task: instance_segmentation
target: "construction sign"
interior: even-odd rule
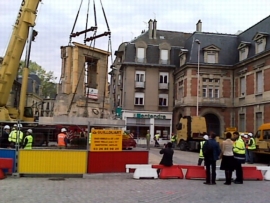
[[[105,130],[93,129],[91,132],[91,145],[90,150],[93,151],[122,151],[122,130]]]

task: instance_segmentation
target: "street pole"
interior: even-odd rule
[[[196,110],[196,116],[198,116],[199,112],[199,86],[200,80],[199,76],[200,68],[200,42],[197,38],[195,41],[198,45],[198,57],[197,72],[197,95]]]

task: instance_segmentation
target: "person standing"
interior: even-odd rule
[[[66,148],[67,148],[67,130],[64,128],[62,128],[61,131],[62,132],[58,134],[58,143],[57,141],[59,149]]]
[[[208,139],[209,139],[208,135],[204,135],[203,138],[204,140],[200,142],[200,150],[198,162],[198,166],[202,166],[201,165],[204,160],[203,149],[202,151],[203,147],[203,146]]]
[[[9,146],[9,140],[8,140],[10,132],[10,127],[9,125],[5,125],[4,128],[4,129],[1,139],[1,145],[0,147],[3,148],[8,148]]]
[[[11,132],[10,132],[8,140],[10,142],[10,146],[11,148],[15,148],[17,143],[18,147],[19,148],[22,142],[23,138],[23,134],[20,130],[19,128],[23,127],[20,125],[22,124],[14,124],[14,125]]]
[[[173,148],[175,148],[177,142],[177,138],[176,134],[172,133],[171,136],[172,149]]]
[[[243,135],[242,133],[240,137],[238,132],[234,132],[234,133],[236,140],[234,143],[233,148],[233,150],[235,162],[236,178],[234,182],[236,184],[243,184],[243,175],[242,164],[245,163],[245,143],[242,137],[244,137],[244,133]]]
[[[173,158],[174,150],[172,148],[172,144],[173,143],[169,142],[165,145],[164,144],[164,148],[160,150],[159,154],[163,154],[163,156],[159,164],[161,165],[168,166],[168,167],[173,165]],[[157,170],[158,176],[160,172],[160,169]]]
[[[158,132],[157,135],[156,133],[154,137],[155,145],[153,146],[157,147],[161,146],[160,145],[158,141],[160,136]]]
[[[218,143],[216,142],[215,137],[216,139],[216,134],[214,133],[212,133],[210,138],[208,141],[207,140],[203,146],[203,152],[206,169],[206,182],[204,182],[204,184],[211,185],[211,184],[214,185],[216,184],[216,162],[219,158],[221,151],[221,150]],[[211,178],[210,176],[211,173]],[[210,170],[211,168],[211,172]]]
[[[256,148],[256,144],[252,133],[248,133],[249,139],[248,138],[246,157],[246,162],[250,163],[248,164],[253,164],[254,162],[253,157],[254,157],[253,155],[254,151]]]
[[[227,185],[231,185],[232,174],[235,166],[234,165],[233,145],[235,143],[230,139],[232,138],[232,134],[229,132],[227,132],[226,135],[226,140],[222,142],[222,148],[221,159],[222,159],[221,163],[220,170],[224,170],[225,172],[226,182],[223,184]]]
[[[33,132],[32,129],[28,129],[26,133],[26,135],[23,141],[23,143],[22,148],[25,149],[32,149],[33,141],[33,135],[32,137]]]
[[[151,135],[149,130],[147,130],[146,139],[147,150],[150,150],[150,141]]]

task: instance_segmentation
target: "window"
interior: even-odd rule
[[[239,131],[241,132],[245,132],[246,131],[245,120],[245,114],[240,114],[239,117],[239,127],[240,125]]]
[[[219,86],[215,85],[203,85],[202,92],[202,97],[204,98],[208,98],[215,99],[219,98]]]
[[[241,77],[240,80],[240,97],[241,97],[245,96],[246,92],[246,78],[245,77]]]
[[[215,89],[214,92],[214,98],[219,98],[219,89]]]
[[[143,48],[137,48],[137,56],[138,60],[136,61],[140,62],[144,62],[145,54],[145,49]]]
[[[180,88],[179,86],[178,93],[178,100],[181,100],[183,97],[183,86],[181,86]]]
[[[207,86],[203,86],[203,97],[206,98],[207,96]]]
[[[265,46],[263,42],[263,40],[260,40],[256,42],[257,48],[257,53],[259,53],[263,51],[264,51]]]
[[[168,94],[159,94],[159,106],[168,106]]]
[[[260,72],[256,72],[256,90],[257,94],[264,92],[263,91],[263,82],[262,71],[258,71]]]
[[[209,98],[213,98],[213,90],[214,89],[210,88],[208,90],[208,96]]]
[[[215,54],[213,53],[207,53],[207,63],[216,63]]]
[[[168,82],[168,73],[166,72],[160,72],[160,76],[159,83],[163,83],[167,84]]]
[[[145,71],[136,71],[135,80],[135,82],[144,82],[145,80]]]
[[[137,105],[144,105],[144,93],[142,93],[136,92],[135,95],[135,99],[134,104]]]
[[[168,50],[161,50],[160,53],[161,64],[167,64],[168,62]]]
[[[262,112],[257,112],[256,115],[256,129],[258,129],[262,124]]]
[[[239,50],[239,61],[241,61],[247,58],[248,52],[248,48],[243,48]]]

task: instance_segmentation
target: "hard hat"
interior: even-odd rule
[[[17,127],[17,124],[14,124],[13,127]]]
[[[252,133],[248,133],[248,136],[252,137],[254,135]]]
[[[245,134],[243,133],[241,133],[240,136],[245,136]]]
[[[33,133],[32,129],[28,129],[27,132],[31,134]]]
[[[10,126],[9,125],[5,125],[4,128],[5,129],[10,129]]]
[[[62,127],[61,132],[67,132],[67,131],[64,127],[63,129]]]
[[[246,138],[248,138],[248,135],[244,134],[243,136]]]
[[[209,137],[208,135],[204,135],[203,137],[206,141],[207,139],[208,141]]]

